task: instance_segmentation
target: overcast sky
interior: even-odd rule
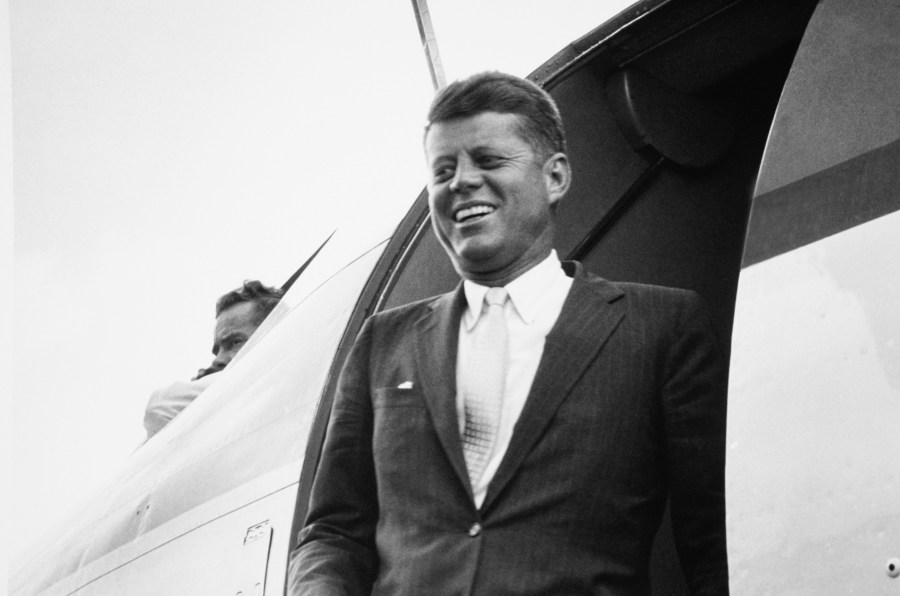
[[[382,2],[305,3],[286,0],[220,2],[193,0],[170,3],[141,0],[12,0],[7,8],[12,41],[0,51],[3,81],[11,80],[12,141],[2,125],[3,196],[10,195],[9,169],[14,176],[14,290],[3,294],[0,310],[13,313],[12,454],[11,526],[14,551],[66,513],[126,458],[143,437],[142,410],[151,390],[190,375],[210,362],[215,299],[249,277],[280,285],[335,226],[371,229],[370,221],[382,222],[372,235],[387,234],[424,185],[420,133],[431,85],[410,1]],[[581,0],[431,0],[429,4],[448,80],[489,67],[524,74],[631,2]],[[0,214],[4,243],[10,237],[8,201]],[[399,101],[414,107],[384,123]],[[4,92],[0,117],[9,122],[10,94]]]

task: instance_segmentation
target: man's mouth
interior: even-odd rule
[[[497,208],[487,205],[478,205],[470,207],[464,208],[454,213],[454,221],[457,223],[463,223],[477,219],[494,212]]]

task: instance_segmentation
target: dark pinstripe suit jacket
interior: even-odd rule
[[[612,283],[584,273],[577,264],[566,264],[574,282],[557,323],[548,336],[538,371],[510,444],[480,510],[474,506],[459,438],[455,401],[455,370],[459,323],[465,300],[462,290],[375,315],[364,326],[342,372],[306,522],[290,565],[291,594],[502,595],[648,594],[648,555],[669,494],[676,544],[689,585],[696,594],[728,594],[724,517],[724,465],[726,366],[709,319],[693,292],[644,285]]]

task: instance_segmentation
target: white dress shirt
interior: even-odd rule
[[[486,495],[488,485],[496,472],[509,445],[515,425],[522,411],[536,373],[542,355],[546,337],[560,315],[563,304],[572,284],[572,279],[564,274],[557,253],[553,251],[546,259],[505,286],[509,296],[503,310],[508,329],[508,363],[500,424],[494,449],[479,483],[473,489],[476,506],[480,507]],[[468,306],[464,312],[460,324],[456,378],[458,387],[465,386],[460,375],[466,368],[471,348],[471,331],[478,322],[488,287],[465,280],[463,285]],[[461,434],[466,423],[463,393],[457,391],[457,410]]]
[[[220,372],[215,372],[198,379],[189,381],[178,381],[169,386],[153,392],[145,408],[144,425],[148,439],[158,432],[175,417],[217,379],[220,377]]]

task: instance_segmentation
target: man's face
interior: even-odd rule
[[[257,321],[256,305],[251,302],[240,302],[221,312],[216,320],[213,350],[215,357],[210,369],[221,370],[230,362],[238,351],[246,342],[258,326]]]
[[[559,153],[542,161],[529,143],[520,136],[517,115],[485,112],[473,116],[432,124],[425,140],[425,151],[429,174],[428,190],[432,221],[435,232],[460,274],[467,278],[484,283],[505,284],[547,257],[553,245],[550,205],[564,195],[569,183],[568,163],[564,154]]]

